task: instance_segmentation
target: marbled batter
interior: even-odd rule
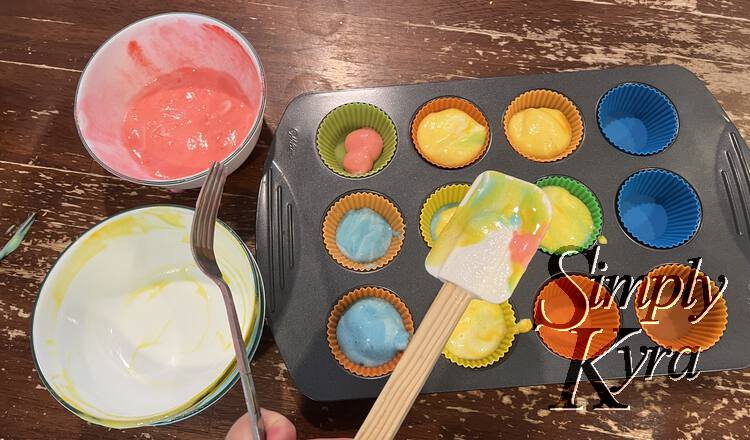
[[[431,220],[430,225],[430,232],[433,240],[436,240],[440,234],[447,225],[450,220],[458,207],[458,203],[451,203],[442,207],[436,211]]]
[[[451,335],[445,348],[456,357],[469,360],[477,360],[485,358],[494,352],[499,347],[508,330],[504,316],[500,305],[480,300],[472,300]]]
[[[447,109],[442,111],[429,114],[421,122],[417,130],[417,139],[419,148],[423,155],[433,162],[441,166],[452,167],[462,166],[474,160],[483,150],[487,136],[486,128],[466,113],[457,109]]]
[[[581,200],[562,187],[552,186],[547,186],[542,188],[553,206],[552,221],[540,244],[545,249],[554,252],[561,248],[570,247],[581,248],[589,242],[594,231],[593,219],[590,211]]]

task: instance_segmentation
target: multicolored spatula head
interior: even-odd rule
[[[510,297],[546,232],[551,220],[552,210],[550,202],[543,191],[533,184],[496,171],[486,171],[477,177],[448,224],[437,239],[425,262],[426,270],[441,281],[453,283],[481,299],[495,303],[504,302]]]

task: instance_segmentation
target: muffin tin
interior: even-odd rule
[[[750,329],[750,173],[747,146],[712,95],[698,78],[682,67],[664,65],[361,89],[301,95],[289,104],[279,124],[260,189],[257,213],[257,256],[266,288],[269,323],[291,376],[300,391],[314,400],[325,401],[376,397],[388,377],[369,379],[351,374],[339,365],[328,347],[325,322],[339,298],[356,287],[373,286],[390,289],[405,302],[417,327],[441,285],[422,268],[428,249],[420,233],[419,215],[424,201],[436,188],[449,183],[470,182],[481,172],[491,168],[532,182],[549,175],[571,176],[590,188],[602,204],[602,232],[608,243],[600,248],[599,262],[605,261],[608,269],[594,274],[643,276],[656,266],[703,257],[702,271],[715,279],[723,273],[731,283],[725,293],[729,321],[723,336],[715,346],[700,355],[697,369],[704,371],[744,368],[750,365],[750,351],[746,350],[746,335]],[[358,191],[380,193],[395,203],[405,222],[404,246],[388,264],[374,271],[359,272],[342,267],[326,252],[321,231],[327,210],[343,195]],[[652,249],[631,238],[617,215],[618,190],[631,175],[648,169],[665,169],[685,180],[696,193],[702,218],[691,238],[671,249]],[[397,148],[391,161],[379,172],[364,178],[343,177],[329,170],[316,151],[316,131],[327,114],[340,105],[361,101],[379,107],[391,118],[397,129]],[[555,90],[574,102],[584,119],[585,132],[580,147],[562,160],[546,163],[533,162],[514,152],[503,131],[503,114],[514,98],[531,89]],[[409,135],[414,114],[426,103],[441,96],[457,96],[479,106],[490,126],[490,146],[480,160],[460,169],[443,169],[430,164],[419,155]],[[615,147],[604,136],[597,121],[598,102],[612,89],[626,83],[641,83],[660,90],[674,107],[679,119],[679,132],[666,148],[653,154],[629,154]],[[435,392],[518,386],[564,382],[570,362],[547,349],[535,332],[517,335],[510,352],[494,365],[478,369],[462,368],[441,357],[422,391]],[[518,319],[531,318],[537,293],[557,271],[554,257],[538,251],[510,300]],[[625,377],[624,355],[614,350],[595,364],[604,379]],[[589,273],[591,251],[564,260],[567,272]],[[636,362],[640,359],[640,346],[656,346],[643,332],[627,340]],[[622,327],[639,328],[632,300],[620,311]],[[668,356],[656,366],[655,374],[668,374]]]

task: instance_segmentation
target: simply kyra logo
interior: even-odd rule
[[[689,259],[688,264],[663,264],[636,278],[629,275],[595,275],[597,267],[602,273],[608,269],[606,263],[598,262],[600,248],[596,246],[589,274],[572,274],[565,271],[563,261],[572,253],[565,253],[556,261],[561,274],[548,282],[539,292],[534,305],[534,318],[538,335],[542,341],[552,352],[571,360],[560,399],[549,409],[558,410],[580,409],[574,403],[579,383],[584,373],[592,384],[601,400],[592,409],[629,409],[629,405],[618,402],[617,397],[632,381],[636,375],[652,378],[660,362],[667,362],[667,374],[674,380],[693,380],[699,375],[698,364],[700,353],[714,345],[724,332],[727,320],[727,309],[723,294],[728,284],[726,276],[718,275],[718,286],[701,270],[702,258]],[[626,377],[613,386],[607,386],[597,368],[597,362],[606,356],[617,356],[615,352],[622,354],[623,368],[617,376]],[[641,327],[629,328],[621,325],[620,310],[632,307]],[[643,331],[656,345],[641,347],[637,350],[628,345],[628,340]],[[633,356],[640,352],[640,360],[634,365]]]

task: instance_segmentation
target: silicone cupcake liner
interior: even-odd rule
[[[389,263],[399,252],[403,243],[405,231],[404,221],[397,207],[388,199],[378,194],[367,192],[355,192],[342,197],[330,207],[324,219],[322,230],[324,245],[329,254],[336,262],[345,267],[357,271],[371,271],[382,267]],[[361,263],[353,261],[343,254],[336,243],[336,232],[339,222],[349,210],[368,208],[379,214],[389,223],[395,234],[388,249],[383,257],[370,263]]]
[[[570,177],[564,176],[549,176],[540,179],[535,182],[538,187],[555,186],[560,187],[566,190],[572,195],[576,197],[583,202],[590,212],[593,223],[594,230],[588,240],[581,246],[574,249],[579,253],[591,247],[600,235],[602,226],[602,210],[600,202],[591,190],[579,181]],[[541,250],[548,254],[560,255],[570,249],[566,248],[555,250],[547,249],[540,245]]]
[[[383,376],[392,372],[403,353],[399,353],[387,363],[374,367],[367,367],[353,362],[346,357],[341,350],[338,343],[336,331],[339,319],[347,309],[358,300],[370,297],[384,299],[393,305],[402,317],[405,329],[413,335],[414,331],[414,324],[410,313],[407,307],[400,298],[390,291],[377,287],[362,287],[351,291],[343,296],[336,304],[329,315],[326,334],[329,347],[334,357],[341,366],[349,372],[358,376],[371,378]]]
[[[657,344],[675,352],[688,352],[704,351],[715,345],[722,336],[726,328],[728,316],[726,302],[723,296],[718,300],[701,320],[691,324],[689,320],[691,315],[699,315],[704,309],[705,303],[703,283],[708,279],[711,299],[715,297],[719,290],[716,284],[703,273],[689,266],[677,264],[666,264],[658,267],[649,272],[637,292],[634,304],[636,315],[645,333]],[[664,286],[657,304],[668,304],[674,293],[674,277],[682,281],[681,285],[686,289],[690,282],[691,276],[697,277],[691,298],[696,300],[695,304],[688,309],[683,308],[679,299],[672,307],[665,309],[656,309],[653,317],[658,323],[643,322],[648,319],[648,305],[643,302],[656,296],[655,290]],[[667,281],[667,277],[672,278],[672,282]]]
[[[580,145],[582,141],[584,133],[584,125],[582,117],[578,109],[574,103],[562,94],[554,91],[543,89],[538,89],[534,90],[530,90],[521,94],[512,101],[506,110],[503,117],[503,127],[506,138],[514,150],[519,154],[525,158],[537,162],[552,162],[560,160],[568,156],[576,150]],[[541,158],[532,156],[523,152],[513,144],[508,134],[508,126],[513,115],[523,110],[530,108],[543,108],[555,109],[561,111],[567,119],[571,129],[571,140],[567,149],[560,154],[551,158]]]
[[[479,160],[485,153],[489,147],[490,139],[490,128],[486,118],[482,112],[476,105],[465,99],[454,97],[440,97],[427,102],[418,111],[412,120],[411,129],[411,137],[417,151],[424,160],[433,165],[441,168],[452,169],[462,168],[470,165]],[[462,164],[455,166],[448,166],[435,162],[422,152],[417,137],[418,128],[424,118],[429,114],[448,109],[457,109],[466,113],[477,122],[481,124],[485,127],[486,133],[485,142],[480,152],[470,160]]]
[[[625,180],[618,191],[616,203],[618,219],[630,237],[642,244],[651,248],[664,249],[673,248],[683,244],[693,237],[699,227],[702,215],[701,204],[695,191],[685,179],[669,171],[661,169],[647,169],[635,173]]]
[[[440,209],[448,205],[460,203],[470,188],[470,184],[461,183],[459,184],[450,184],[442,186],[432,192],[422,205],[419,218],[421,235],[426,244],[430,249],[433,245],[434,239],[431,232],[431,225],[433,217]]]
[[[442,354],[450,361],[455,364],[467,368],[481,368],[489,366],[497,362],[507,354],[511,347],[517,334],[524,333],[531,330],[531,326],[529,320],[523,320],[516,322],[514,310],[508,301],[500,304],[506,328],[506,332],[497,349],[485,358],[479,359],[464,359],[450,352],[447,348],[443,350]]]
[[[647,155],[659,153],[671,145],[675,141],[679,128],[679,119],[675,107],[665,94],[653,87],[639,83],[625,83],[609,90],[600,100],[597,110],[597,121],[601,131],[608,142],[621,151],[635,155]]]
[[[371,104],[356,102],[342,105],[334,109],[325,116],[317,130],[316,139],[316,147],[319,155],[325,165],[335,173],[342,176],[352,178],[361,178],[370,176],[384,169],[392,159],[395,154],[397,143],[397,133],[395,125],[389,116],[381,109]],[[353,174],[346,171],[342,164],[345,152],[344,145],[344,140],[349,133],[360,128],[372,128],[379,133],[383,141],[383,151],[375,162],[371,171],[361,174]]]
[[[617,304],[606,287],[583,275],[569,275],[550,280],[539,292],[534,305],[534,318],[539,336],[545,346],[553,352],[568,359],[584,360],[581,354],[585,348],[586,341],[578,334],[566,329],[556,329],[543,324],[546,320],[542,314],[542,300],[545,301],[544,310],[552,323],[559,324],[572,320],[576,316],[574,311],[583,311],[586,306],[580,292],[585,292],[589,310],[584,320],[577,328],[595,328],[604,330],[592,336],[586,359],[593,359],[604,353],[616,340],[620,325],[620,316]]]

